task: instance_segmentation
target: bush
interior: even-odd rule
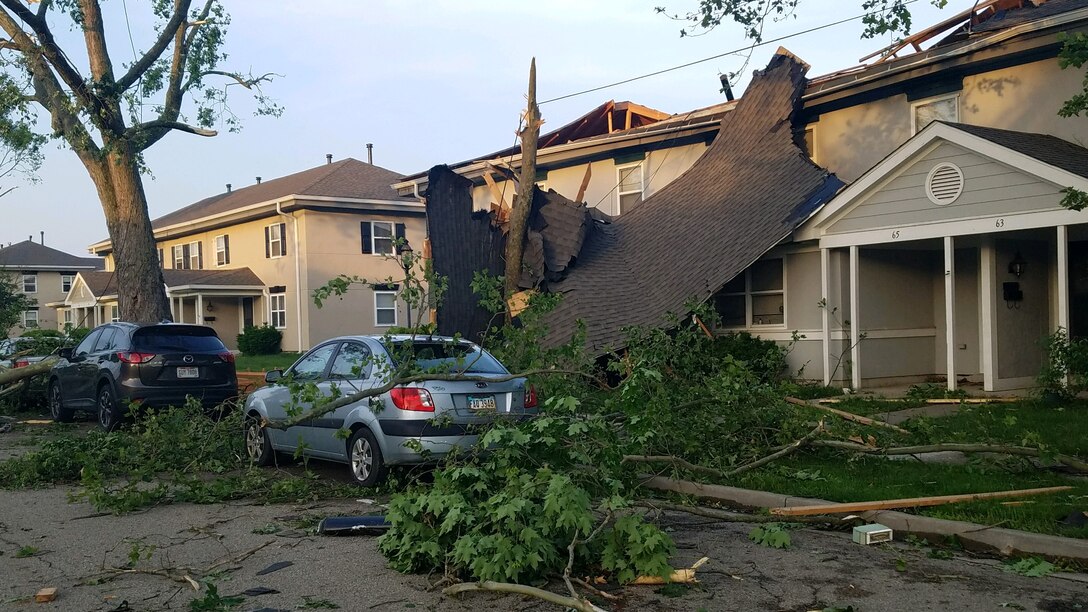
[[[717,359],[721,359],[728,355],[734,359],[743,363],[763,382],[768,383],[778,380],[786,369],[787,365],[786,359],[787,353],[786,349],[771,340],[764,340],[745,332],[737,332],[716,337],[711,350],[711,356]]]
[[[1037,379],[1038,390],[1043,394],[1065,399],[1076,397],[1080,393],[1088,389],[1088,339],[1082,338],[1071,339],[1066,330],[1060,329],[1043,341],[1047,359]]]
[[[251,326],[245,328],[242,333],[237,336],[238,346],[242,353],[248,355],[262,355],[275,354],[281,352],[282,332],[269,325]]]

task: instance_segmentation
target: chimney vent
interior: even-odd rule
[[[331,165],[333,160],[333,155],[329,152],[326,156],[327,164]]]
[[[724,74],[720,74],[720,79],[722,90],[726,97],[727,101],[734,101],[734,95],[731,88],[728,75]]]
[[[259,184],[261,183],[262,178],[259,176],[257,176],[256,179],[256,183]]]
[[[44,247],[44,231],[40,231],[40,237],[41,243]]]
[[[231,183],[227,183],[226,185],[226,189],[227,193],[231,193],[232,191],[232,185]]]
[[[367,143],[366,145],[367,149],[367,153],[368,163],[369,164],[373,165],[373,143]]]

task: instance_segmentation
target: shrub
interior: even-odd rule
[[[786,360],[787,352],[785,348],[770,340],[764,340],[745,332],[737,332],[716,337],[711,350],[711,356],[718,359],[728,356],[747,365],[748,369],[759,378],[761,382],[769,383],[778,379],[786,369],[787,364]]]
[[[279,353],[283,333],[269,325],[251,326],[245,328],[242,333],[237,336],[239,350],[246,355],[263,355]]]
[[[1041,393],[1062,398],[1071,398],[1088,389],[1088,339],[1082,338],[1071,339],[1065,329],[1060,329],[1043,341],[1047,359],[1036,381]]]

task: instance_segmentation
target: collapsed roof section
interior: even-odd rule
[[[585,322],[588,347],[597,354],[623,347],[625,326],[661,326],[668,313],[684,314],[688,299],[705,300],[781,241],[843,185],[841,181],[810,161],[796,140],[793,121],[806,85],[804,64],[781,48],[764,71],[758,73],[733,112],[724,115],[717,137],[702,157],[684,174],[645,200],[642,206],[609,224],[594,224],[568,277],[550,288],[565,295],[558,308],[547,316],[550,344],[562,343],[576,333],[578,320]]]

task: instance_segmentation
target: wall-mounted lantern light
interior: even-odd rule
[[[1008,264],[1008,272],[1015,275],[1019,279],[1025,271],[1027,262],[1023,258],[1020,252],[1016,252],[1014,259]]]

